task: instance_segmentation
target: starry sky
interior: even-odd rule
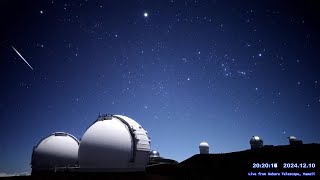
[[[30,171],[32,148],[43,138],[54,132],[61,131],[67,132],[80,139],[85,131],[96,119],[99,113],[121,114],[132,118],[142,125],[148,132],[152,140],[151,148],[159,151],[162,157],[174,159],[180,162],[199,152],[198,147],[201,141],[209,142],[211,153],[222,153],[250,149],[249,140],[254,135],[258,135],[269,145],[288,145],[287,137],[293,135],[307,143],[320,143],[320,85],[319,36],[320,28],[318,5],[312,1],[293,1],[205,0],[184,1],[180,0],[127,0],[123,1],[81,0],[64,1],[52,0],[31,1],[1,0],[0,5],[0,74],[0,138],[0,173],[26,172]]]

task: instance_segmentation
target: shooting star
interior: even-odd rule
[[[11,46],[14,50],[22,59],[29,67],[33,70],[33,69],[30,64],[26,61],[22,55],[11,45]]]

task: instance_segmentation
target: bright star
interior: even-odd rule
[[[144,17],[148,17],[148,13],[146,11],[144,14]]]

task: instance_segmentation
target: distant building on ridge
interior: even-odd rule
[[[250,140],[251,149],[258,149],[263,147],[263,140],[258,136],[252,136],[252,138]]]
[[[299,145],[303,144],[302,140],[295,139],[297,138],[294,136],[290,136],[288,137],[289,141],[289,145]]]
[[[209,154],[209,144],[206,142],[201,142],[199,146],[199,148],[200,154]]]

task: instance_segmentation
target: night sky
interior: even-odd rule
[[[307,143],[320,143],[320,68],[319,49],[320,36],[319,5],[311,1],[250,1],[228,0],[214,1],[198,0],[192,1],[168,0],[146,1],[148,0],[106,1],[89,0],[69,1],[47,0],[37,1],[0,0],[0,7],[0,69],[0,123],[0,173],[30,172],[32,148],[43,138],[56,131],[68,132],[80,139],[85,131],[96,119],[99,113],[121,114],[132,118],[142,125],[150,135],[152,149],[158,150],[163,157],[174,159],[180,162],[199,152],[198,146],[203,140],[209,143],[211,153],[222,153],[250,149],[249,139],[254,135],[259,135],[267,145],[288,145],[287,137],[293,135]],[[17,52],[29,63],[30,67],[24,61]]]

